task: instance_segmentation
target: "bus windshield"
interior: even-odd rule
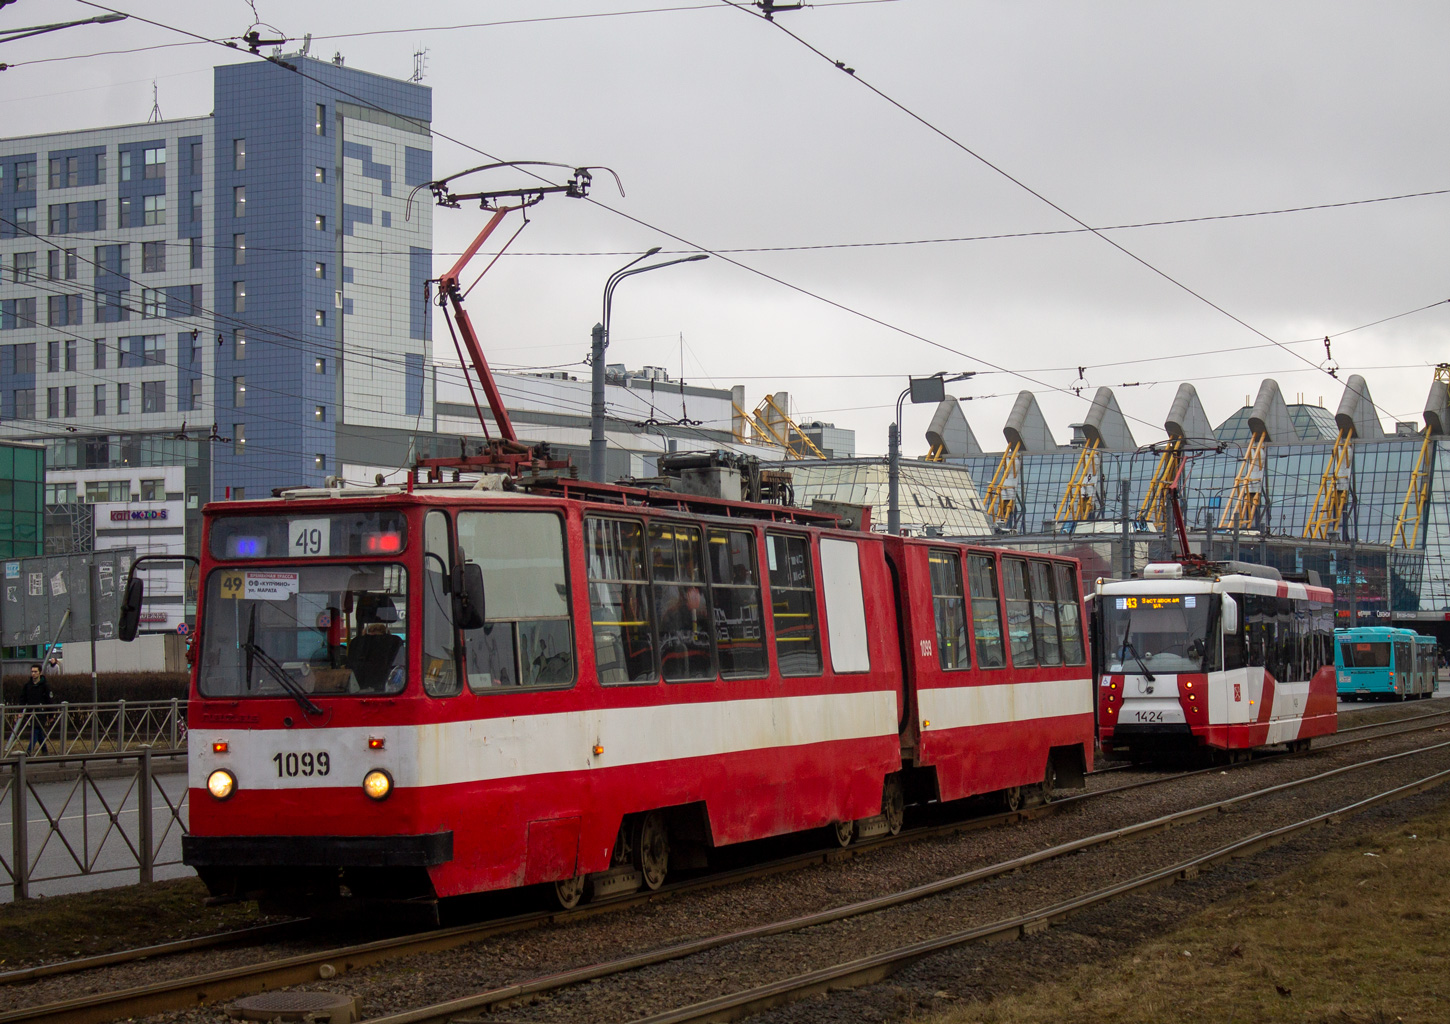
[[[406,683],[407,592],[405,568],[392,562],[349,564],[295,564],[214,570],[208,578],[198,685],[203,697],[230,697],[399,693]]]
[[[1391,647],[1388,641],[1340,641],[1341,655],[1344,668],[1391,668]]]
[[[1205,656],[1210,650],[1208,640],[1209,612],[1212,604],[1210,595],[1198,594],[1176,595],[1155,594],[1127,596],[1104,595],[1104,640],[1108,672],[1129,674],[1195,672],[1205,671]]]

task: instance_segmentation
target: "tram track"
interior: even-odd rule
[[[817,864],[838,862],[892,845],[981,829],[1007,822],[1041,817],[1086,800],[1173,781],[1201,772],[1166,774],[1082,794],[1037,807],[913,829],[898,836],[865,841],[846,849],[820,850],[675,884],[653,893],[639,893],[565,912],[543,912],[328,949],[130,988],[115,993],[59,1001],[0,1013],[0,1024],[15,1021],[102,1021],[218,1002],[238,995],[316,981],[325,966],[339,975],[373,964],[425,952],[449,949],[494,937],[626,910],[658,899],[792,871]],[[1053,848],[1055,858],[1123,837],[1185,823],[1212,812],[1212,808],[1195,808]],[[1042,862],[1046,851],[910,890],[911,895],[894,894],[878,900],[910,901]],[[1224,806],[1339,775],[1386,760],[1373,759],[1222,801]],[[1440,744],[1390,755],[1390,760],[1450,745]],[[1369,725],[1368,729],[1404,724],[1401,720]],[[869,900],[862,903],[878,909],[893,904]],[[1391,735],[1433,728],[1423,724]],[[1424,714],[1414,719],[1444,717]],[[1353,742],[1382,738],[1367,736]]]

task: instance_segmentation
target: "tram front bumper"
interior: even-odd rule
[[[223,836],[185,835],[182,839],[182,861],[190,867],[433,867],[453,860],[453,834],[450,830],[421,835],[339,836]]]

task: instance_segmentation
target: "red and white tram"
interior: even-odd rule
[[[1119,748],[1137,759],[1207,750],[1235,753],[1286,743],[1291,749],[1307,748],[1312,737],[1337,731],[1337,702],[1333,650],[1333,593],[1326,588],[1283,580],[1274,568],[1173,562],[1148,565],[1140,579],[1097,582],[1093,611],[1099,657],[1099,735],[1103,751]]]
[[[838,529],[833,518],[794,509],[562,481],[513,492],[425,486],[396,492],[298,491],[279,499],[206,506],[201,599],[190,715],[190,827],[183,854],[216,895],[260,896],[295,907],[339,896],[419,900],[553,882],[562,901],[660,884],[670,866],[704,866],[710,847],[835,824],[840,840],[900,829],[903,804],[1001,791],[1010,804],[1076,782],[1091,765],[1093,714],[1076,561]]]

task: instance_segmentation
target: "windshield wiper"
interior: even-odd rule
[[[303,709],[308,715],[322,715],[323,709],[310,700],[305,691],[290,676],[286,669],[267,652],[253,642],[249,641],[242,645],[247,652]]]
[[[1125,622],[1125,627],[1119,651],[1128,651],[1137,662],[1141,669],[1143,677],[1149,682],[1153,682],[1156,678],[1148,668],[1144,660],[1129,638],[1130,634],[1131,616],[1130,614]]]

